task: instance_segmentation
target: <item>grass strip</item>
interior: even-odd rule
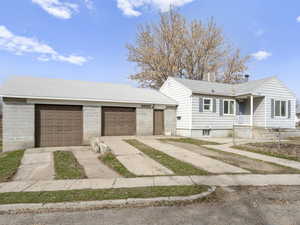
[[[244,158],[250,160],[256,161],[261,163],[273,165],[275,167],[282,168],[288,170],[285,172],[279,172],[281,173],[275,172],[269,172],[264,170],[260,170],[260,168],[254,169],[242,166],[238,163],[236,163],[231,160],[225,160],[221,157],[207,156],[224,162],[226,162],[225,163],[233,165],[244,169],[249,171],[254,174],[288,174],[293,173],[291,174],[296,174],[300,173],[300,170],[295,169],[290,167],[285,166],[270,162],[268,162],[261,160],[245,156],[243,156],[239,154],[227,152],[224,152],[220,150],[211,148],[205,147],[205,149],[216,152],[230,155],[234,157]]]
[[[240,145],[236,146],[232,146],[230,147],[236,149],[240,150],[247,151],[260,154],[266,155],[268,156],[280,158],[290,160],[296,161],[300,162],[300,159],[298,157],[294,156],[290,156],[278,153],[271,152],[267,152],[262,150],[256,149],[258,148],[254,149],[252,147],[248,147],[244,145]]]
[[[55,174],[55,179],[82,179],[87,178],[84,169],[79,163],[73,153],[69,151],[55,151],[54,154],[54,165],[56,176]]]
[[[128,178],[137,177],[136,175],[132,173],[128,170],[127,169],[116,157],[113,153],[110,152],[105,154],[104,155],[99,157],[99,158],[103,163],[109,167],[114,170],[122,176]]]
[[[220,145],[220,143],[213,142],[201,140],[190,138],[160,138],[162,139],[157,139],[164,142],[178,142],[192,144],[199,146],[206,145]]]
[[[0,182],[5,182],[10,181],[17,171],[17,170],[20,165],[24,152],[24,150],[20,150],[16,151],[1,153],[0,156]]]
[[[179,196],[187,196],[192,195],[199,194],[208,190],[208,186],[191,185],[193,186],[185,186],[151,187],[125,188],[113,189],[103,189],[93,190],[89,189],[83,190],[53,191],[39,192],[20,192],[0,193],[0,204],[32,203],[47,203],[64,202],[85,201],[108,200],[118,199],[137,198],[152,198],[156,197]]]
[[[132,139],[128,140],[123,140],[125,141],[129,144],[138,149],[151,158],[155,160],[164,166],[168,168],[173,171],[176,175],[208,175],[208,172],[204,170],[199,169],[188,163],[179,160],[170,156],[143,143],[135,139]]]

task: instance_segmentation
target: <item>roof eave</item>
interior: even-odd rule
[[[222,96],[235,97],[235,95],[233,95],[222,93],[212,93],[204,92],[192,91],[193,94],[206,95]]]
[[[33,99],[52,100],[59,100],[78,101],[97,102],[106,102],[121,103],[140,104],[153,104],[162,105],[177,106],[178,104],[177,102],[171,103],[158,102],[140,101],[139,102],[133,101],[121,101],[105,99],[88,99],[74,98],[60,97],[56,97],[34,96],[18,95],[0,94],[0,97],[17,98]]]

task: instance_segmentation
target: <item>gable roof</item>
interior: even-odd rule
[[[26,76],[10,76],[3,84],[0,88],[0,96],[7,97],[33,98],[46,99],[76,100],[85,101],[101,101],[105,102],[128,103],[162,104],[169,105],[177,105],[177,102],[158,91],[149,89],[140,88],[136,88],[129,85],[108,83],[92,82],[72,80],[68,80],[53,78],[46,78]]]
[[[244,83],[238,84],[228,84],[213,82],[185,79],[172,77],[171,79],[173,79],[182,84],[196,94],[208,94],[212,95],[231,96],[235,96],[249,94],[253,93],[256,90],[264,84],[272,79],[276,78],[277,79],[276,77],[270,77],[258,80],[250,81]]]

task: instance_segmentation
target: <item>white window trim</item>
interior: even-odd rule
[[[224,99],[223,102],[223,115],[228,116],[235,116],[236,114],[236,100],[232,99]],[[233,101],[234,103],[234,109],[233,112],[234,110],[233,114],[227,113],[225,113],[225,102],[228,101],[228,102]],[[229,105],[228,106],[229,108]]]
[[[214,99],[210,98],[204,97],[206,98],[203,98],[203,112],[212,112],[213,104],[213,100]],[[209,110],[205,109],[205,108],[204,105],[205,106],[204,102],[206,101],[204,100],[210,100],[210,109]]]
[[[284,118],[288,118],[288,100],[274,99],[274,116],[275,118],[279,118],[283,119]],[[279,101],[280,103],[280,116],[276,116],[276,101]],[[282,102],[285,102],[285,114],[287,115],[283,116],[281,114],[281,106]]]

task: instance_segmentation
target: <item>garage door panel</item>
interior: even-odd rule
[[[111,107],[103,107],[102,110],[102,131],[104,136],[116,136],[131,135],[135,135],[136,133],[136,115],[135,108],[131,108]]]
[[[43,105],[36,105],[36,146],[42,147],[63,146],[82,145],[83,127],[83,121],[82,108],[81,106]]]

